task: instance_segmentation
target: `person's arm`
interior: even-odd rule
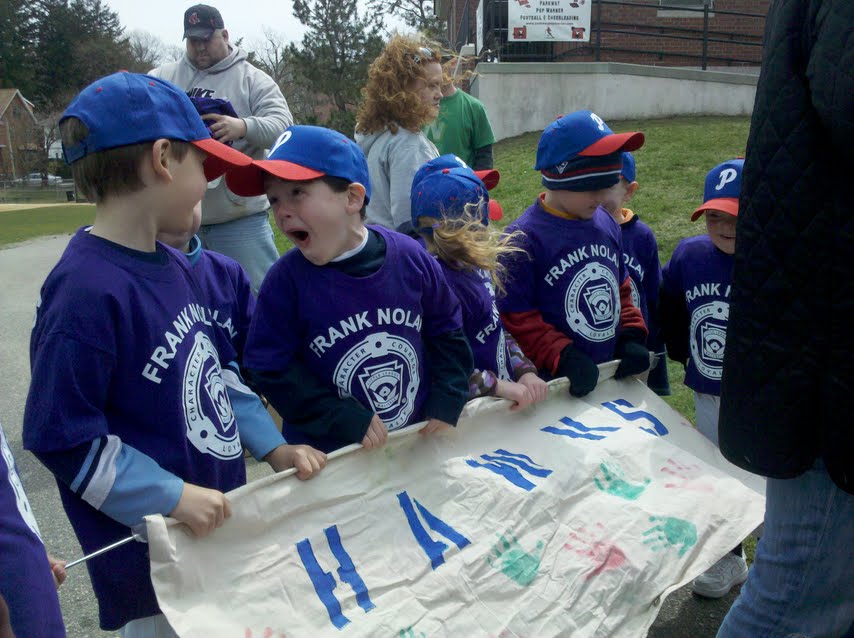
[[[670,263],[663,270],[662,283],[659,295],[659,307],[658,318],[660,322],[660,334],[669,358],[682,364],[687,365],[690,347],[690,316],[685,298],[672,279]]]
[[[416,172],[423,164],[437,156],[435,148],[423,134],[417,133],[417,139],[401,139],[389,155],[389,184],[390,212],[394,229],[399,232],[411,235],[415,233],[411,218],[411,201],[410,197],[413,178]],[[402,129],[394,136],[415,135]]]
[[[431,337],[425,338],[425,351],[430,373],[430,389],[425,402],[424,414],[426,419],[435,419],[455,426],[469,396],[469,386],[468,381],[474,366],[472,351],[462,329],[456,329]]]
[[[248,100],[250,107],[251,115],[243,118],[246,125],[245,139],[253,146],[260,148],[270,148],[283,131],[293,123],[293,118],[286,100],[277,84],[269,76],[258,69],[252,67],[252,72]]]
[[[493,143],[474,149],[472,164],[472,170],[483,170],[492,169],[494,164],[493,147]]]
[[[501,312],[501,319],[523,352],[534,364],[539,369],[553,375],[557,374],[558,365],[562,351],[568,346],[572,345],[572,339],[544,320],[540,311],[535,309],[522,312]]]
[[[362,441],[374,415],[372,411],[365,408],[352,398],[340,398],[336,390],[326,386],[300,358],[292,359],[287,370],[275,371],[251,370],[250,375],[253,383],[264,395],[290,427],[311,435],[321,436],[331,434],[341,439],[357,443]]]
[[[526,374],[530,373],[537,374],[537,369],[533,362],[526,356],[521,348],[511,334],[505,332],[505,341],[510,354],[510,368],[515,380],[518,381]]]
[[[276,448],[286,443],[284,438],[258,396],[244,382],[235,361],[223,368],[222,376],[239,430],[241,442],[250,452],[255,459],[260,461]]]
[[[632,300],[631,280],[627,274],[619,289],[620,301],[620,333],[642,334],[644,343],[648,332],[641,310],[635,306]]]

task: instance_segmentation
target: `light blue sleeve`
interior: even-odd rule
[[[244,383],[236,364],[232,363],[223,369],[222,375],[232,407],[240,434],[241,442],[250,452],[255,459],[261,460],[273,450],[286,442],[283,436],[278,430],[269,413],[263,405],[259,397]]]

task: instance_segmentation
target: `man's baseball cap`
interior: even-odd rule
[[[471,205],[481,205],[481,220],[484,225],[488,225],[490,219],[494,219],[493,215],[501,210],[490,206],[491,202],[486,185],[477,174],[464,164],[453,167],[447,167],[446,155],[429,162],[420,168],[413,180],[410,196],[412,224],[419,228],[419,217],[428,217],[437,219],[458,217],[463,215]],[[420,228],[422,232],[429,229]]]
[[[470,169],[464,160],[453,154],[446,154],[427,162],[420,167],[413,178],[413,187],[424,180],[428,175],[448,169],[463,168]],[[494,169],[476,171],[472,170],[473,174],[479,178],[487,190],[493,190],[500,183],[500,173]],[[494,199],[486,197],[488,221],[497,221],[503,219],[503,210],[499,203]]]
[[[628,182],[631,183],[636,181],[636,162],[631,152],[625,151],[621,153],[622,163],[622,168],[620,174],[620,176]]]
[[[216,8],[209,5],[201,4],[197,4],[192,6],[185,11],[184,18],[184,29],[183,40],[189,37],[208,40],[216,29],[221,29],[225,28],[223,19],[220,13]]]
[[[706,210],[718,210],[734,216],[738,216],[738,210],[744,159],[738,158],[721,163],[710,171],[706,176],[704,191],[704,202],[691,216],[692,221],[697,220]]]
[[[89,154],[118,147],[153,141],[163,138],[191,143],[208,154],[204,164],[205,175],[209,181],[219,177],[229,168],[251,164],[251,158],[213,139],[190,99],[182,90],[169,82],[147,75],[125,72],[118,72],[95,81],[80,92],[63,113],[60,122],[71,117],[81,120],[88,130],[87,137],[70,147],[63,145],[63,152],[66,163],[71,164]]]
[[[368,166],[364,153],[356,143],[339,132],[318,126],[294,125],[285,130],[272,147],[266,159],[253,161],[251,165],[231,170],[226,174],[226,182],[229,189],[239,196],[252,196],[265,193],[264,180],[266,174],[289,181],[306,181],[325,176],[335,177],[363,185],[366,191],[365,202],[369,201],[371,192]]]

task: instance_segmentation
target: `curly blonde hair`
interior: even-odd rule
[[[519,240],[524,234],[520,231],[502,235],[495,229],[483,224],[483,209],[485,201],[466,204],[461,216],[458,211],[450,211],[438,220],[432,217],[424,216],[418,218],[418,229],[425,241],[427,250],[451,268],[458,270],[483,270],[489,273],[496,291],[500,295],[505,294],[504,282],[506,275],[506,269],[499,259],[503,254],[525,254],[525,250],[519,244]]]
[[[433,43],[395,34],[370,67],[366,86],[361,89],[363,100],[357,111],[356,131],[367,135],[388,128],[395,134],[400,127],[416,132],[435,118],[436,113],[434,109],[424,104],[410,88],[412,82],[426,77],[424,66],[430,63],[441,63],[440,48]]]

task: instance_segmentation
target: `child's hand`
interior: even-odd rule
[[[537,403],[546,400],[548,397],[548,383],[542,379],[534,372],[529,372],[522,375],[517,382],[528,388],[532,398],[532,403]]]
[[[501,398],[507,399],[515,403],[510,407],[510,411],[518,411],[525,408],[533,402],[531,396],[529,389],[524,385],[515,382],[503,380],[499,380],[496,385],[495,396]]]
[[[424,435],[431,434],[447,430],[451,428],[451,425],[443,421],[433,418],[428,420],[427,424],[424,428],[420,430],[420,434]]]
[[[374,414],[368,429],[361,443],[366,450],[382,447],[386,442],[388,437],[388,432],[386,427],[378,415]]]
[[[67,561],[57,559],[49,555],[48,554],[48,559],[50,567],[57,590],[58,590],[65,580],[67,576],[65,568]]]
[[[282,444],[262,459],[269,464],[275,472],[280,472],[292,468],[296,468],[299,480],[307,480],[326,466],[327,459],[326,454],[307,445],[296,445]]]
[[[202,487],[184,482],[183,491],[176,507],[169,515],[184,524],[185,524],[193,535],[199,538],[207,536],[215,529],[221,526],[226,518],[231,516],[229,500],[219,491]]]

